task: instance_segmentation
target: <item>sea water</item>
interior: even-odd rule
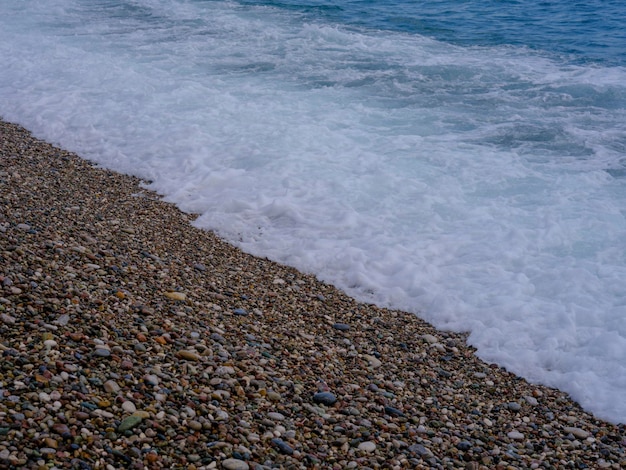
[[[533,381],[561,388],[599,418],[626,423],[626,9],[622,1],[386,1],[35,0],[0,2],[0,116],[104,166],[145,178],[151,187],[184,210],[200,214],[195,224],[212,230],[251,253],[289,264],[334,284],[360,300],[414,312],[440,328],[470,332],[469,341],[483,357]]]

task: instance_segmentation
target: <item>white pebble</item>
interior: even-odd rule
[[[249,469],[249,465],[245,462],[241,460],[237,459],[230,458],[223,461],[222,464],[223,468],[229,470],[247,470]]]
[[[435,337],[435,336],[428,334],[424,335],[421,337],[427,342],[431,344],[434,344],[438,342],[438,338]]]
[[[134,403],[131,401],[128,400],[122,403],[122,409],[128,413],[133,413],[136,411],[136,407]]]
[[[375,443],[371,441],[366,441],[359,444],[358,449],[362,451],[370,453],[374,451],[375,451],[376,447]]]

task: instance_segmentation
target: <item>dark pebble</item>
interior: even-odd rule
[[[96,348],[93,354],[96,356],[103,357],[108,357],[112,354],[111,353],[108,349],[100,348]]]
[[[420,444],[416,444],[409,446],[408,449],[411,453],[416,454],[420,456],[428,455],[432,454],[426,447]]]
[[[337,399],[335,395],[329,392],[318,392],[313,395],[313,401],[316,403],[320,403],[326,405],[331,405],[335,403],[336,403]]]
[[[249,314],[248,313],[245,309],[239,308],[238,308],[233,311],[233,313],[236,315],[244,316]]]
[[[389,406],[385,406],[384,409],[385,413],[389,415],[389,416],[393,416],[404,417],[405,415],[403,412],[393,407]]]
[[[112,452],[113,456],[117,459],[121,460],[127,464],[132,464],[133,460],[120,451],[113,449]]]
[[[225,338],[221,335],[217,333],[212,333],[210,336],[211,340],[212,338],[213,340],[223,344],[226,342]]]
[[[346,324],[342,323],[336,323],[332,325],[334,329],[335,329],[342,331],[346,331],[350,329],[350,326]]]
[[[281,452],[288,455],[292,455],[294,453],[294,449],[281,439],[277,438],[273,438],[271,441],[274,446],[278,448]]]
[[[92,470],[92,466],[86,462],[82,460],[77,459],[73,459],[72,458],[71,463],[74,469],[75,468],[81,470]]]
[[[457,448],[462,451],[466,451],[470,449],[471,449],[472,445],[470,442],[466,441],[462,441],[457,444]]]

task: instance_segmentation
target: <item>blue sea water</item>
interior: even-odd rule
[[[414,312],[441,328],[470,332],[469,340],[485,360],[494,361],[531,380],[562,388],[598,417],[626,423],[626,130],[626,5],[617,1],[388,1],[34,0],[0,3],[0,116],[105,166],[151,180],[149,186],[186,211],[199,213],[196,225],[213,230],[245,250],[311,272],[362,300]]]

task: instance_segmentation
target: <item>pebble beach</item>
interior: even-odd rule
[[[36,139],[21,126],[0,122],[0,469],[238,469],[541,469],[626,468],[626,427],[596,419],[561,391],[534,384],[478,358],[462,334],[439,331],[413,315],[360,303],[312,276],[244,253],[209,232],[192,227],[193,218],[144,188],[141,180],[99,168],[78,156]]]

